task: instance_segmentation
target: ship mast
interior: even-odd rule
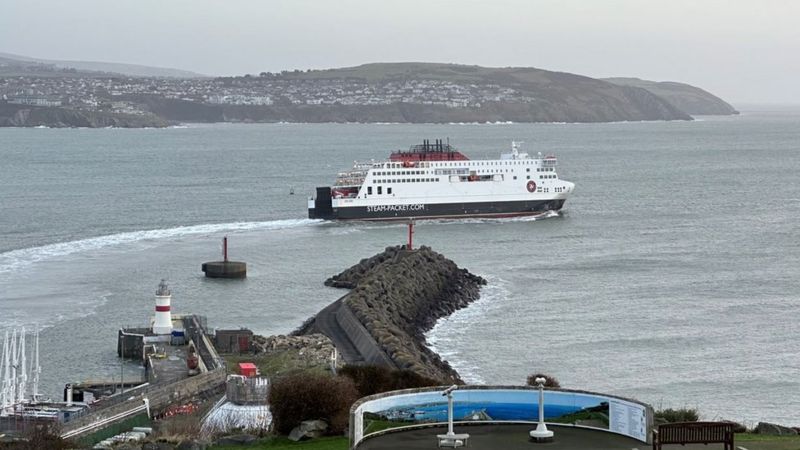
[[[39,365],[39,333],[38,328],[34,334],[34,341],[31,351],[32,365],[28,368],[28,354],[25,327],[19,330],[5,331],[2,350],[2,359],[0,359],[0,417],[9,414],[15,406],[30,401],[35,402],[39,401],[39,386],[41,369]],[[28,382],[31,377],[33,381],[33,394],[30,400],[26,397],[28,393]]]
[[[25,396],[27,388],[27,382],[28,378],[27,369],[25,335],[25,330],[24,326],[21,330],[18,343],[17,356],[17,367],[16,373],[17,377],[16,396],[16,403],[21,403],[25,400]]]
[[[31,401],[36,404],[39,400],[39,385],[41,369],[39,362],[39,330],[37,326],[34,336],[34,346],[32,351],[33,353],[33,364],[31,368],[32,376],[32,392]]]
[[[11,404],[9,397],[10,394],[9,389],[11,377],[10,370],[9,334],[7,330],[4,335],[3,348],[3,358],[1,363],[0,361],[0,373],[2,376],[0,387],[0,415],[4,415],[5,411]]]

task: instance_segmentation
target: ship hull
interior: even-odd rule
[[[367,206],[350,206],[335,208],[309,208],[309,218],[329,220],[400,220],[413,218],[420,219],[440,219],[476,217],[495,218],[523,216],[540,214],[547,211],[559,211],[563,206],[565,199],[510,201],[459,203],[385,205]]]

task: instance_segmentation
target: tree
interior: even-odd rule
[[[344,377],[333,377],[329,375],[309,373],[305,373],[278,380],[273,384],[269,396],[275,430],[283,434],[289,434],[291,430],[305,420],[325,420],[329,425],[327,432],[332,435],[339,435],[347,428],[350,407],[358,399],[358,393],[351,379]]]
[[[527,377],[527,385],[537,387],[539,385],[535,382],[536,378],[544,378],[545,380],[544,386],[551,388],[561,388],[559,381],[555,377],[548,375],[540,373],[535,373]]]

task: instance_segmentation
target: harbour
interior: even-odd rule
[[[792,149],[796,117],[743,112],[738,122],[723,118],[687,123],[647,123],[572,125],[313,125],[202,126],[188,130],[202,137],[189,139],[186,129],[140,130],[3,130],[4,139],[32,141],[37,157],[79,161],[79,152],[87,152],[76,173],[61,175],[75,184],[70,195],[33,177],[30,157],[5,148],[4,197],[25,204],[28,191],[44,192],[60,205],[52,217],[65,218],[56,228],[22,228],[18,223],[37,223],[37,211],[23,211],[4,204],[3,226],[17,233],[0,241],[0,285],[6,294],[1,306],[5,327],[41,324],[43,391],[58,399],[65,383],[91,379],[119,379],[119,364],[113,341],[120,327],[136,327],[150,320],[153,284],[167,277],[186,311],[213,318],[213,327],[247,327],[261,335],[284,334],[342,294],[320,285],[320,280],[358,259],[386,247],[386,234],[402,234],[403,224],[330,224],[304,218],[303,195],[288,196],[288,186],[305,195],[353,159],[368,159],[407,142],[406,135],[456,136],[466,152],[507,145],[509,136],[526,140],[528,149],[557,148],[565,178],[581,182],[580,194],[570,198],[563,215],[544,220],[524,219],[419,222],[423,241],[490,281],[480,300],[441,323],[428,335],[435,348],[471,382],[520,383],[532,364],[557,374],[564,384],[629,395],[657,404],[669,394],[676,406],[691,404],[712,417],[793,423],[796,400],[783,395],[794,387],[793,369],[760,348],[792,349],[789,318],[781,312],[793,304],[787,293],[796,292],[797,249],[792,230],[798,194],[788,181],[798,164]],[[237,241],[236,257],[248,262],[248,276],[242,283],[225,285],[204,278],[198,263],[218,258],[219,233],[226,233]],[[77,204],[88,178],[130,197],[125,206],[105,198],[89,209]],[[754,156],[773,174],[759,190],[730,195]],[[171,155],[162,171],[143,183],[158,187],[148,194],[121,173],[148,171],[159,155]],[[190,164],[224,144],[235,148],[232,160],[212,169]],[[533,316],[549,345],[539,350],[514,348],[512,343],[531,330]],[[674,371],[676,376],[652,381],[640,376],[649,366]],[[50,150],[65,134],[82,138],[84,147]],[[134,204],[142,205],[136,216],[116,222],[102,220]],[[747,377],[760,379],[760,394],[743,399],[734,394],[748,386]],[[311,165],[297,149],[310,145],[321,149]],[[597,354],[603,354],[606,377],[593,376]],[[224,187],[219,172],[238,175],[244,180]],[[181,207],[197,195],[208,199],[200,209]],[[741,329],[764,330],[752,340],[740,340]],[[701,348],[715,350],[708,359],[694,361]],[[753,213],[745,220],[734,212],[743,204]],[[687,201],[688,193],[703,192],[703,201]],[[303,143],[296,141],[298,129],[309,130]],[[131,364],[124,371],[132,376],[142,370]],[[667,349],[654,361],[653,348]],[[131,150],[131,139],[147,143]],[[353,146],[365,132],[371,138]],[[110,169],[110,161],[122,161],[117,169]],[[709,314],[718,325],[707,327]],[[244,163],[255,157],[262,165]]]

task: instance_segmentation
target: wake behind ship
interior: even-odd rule
[[[447,143],[437,139],[433,144],[426,140],[422,144],[413,146],[407,151],[396,151],[391,154],[389,161],[362,163],[356,162],[351,170],[339,173],[333,186],[316,187],[316,196],[308,200],[309,217],[330,220],[393,220],[413,218],[509,217],[540,214],[549,211],[559,211],[574,188],[574,184],[560,179],[556,173],[557,159],[554,155],[532,157],[519,150],[519,144],[513,141],[511,153],[504,153],[496,160],[471,160]]]

